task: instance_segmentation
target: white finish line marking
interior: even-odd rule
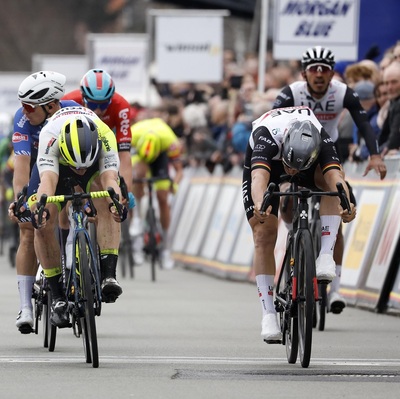
[[[150,364],[197,364],[212,365],[216,364],[223,365],[288,365],[286,358],[250,358],[206,357],[152,356],[141,356],[131,357],[109,356],[100,356],[101,363]],[[400,359],[395,359],[391,360],[385,359],[321,359],[310,359],[313,366],[334,366],[361,367],[400,367]],[[21,356],[0,356],[0,363],[54,363],[77,362],[84,360],[84,356],[58,356],[56,354],[53,356],[37,356],[33,357]]]

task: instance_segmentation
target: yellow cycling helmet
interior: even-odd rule
[[[136,147],[138,156],[139,155],[140,159],[148,163],[154,162],[159,155],[160,151],[161,144],[160,139],[157,134],[153,133],[146,133],[141,136],[138,140]]]
[[[61,130],[59,138],[59,148],[62,156],[69,166],[78,169],[91,167],[97,159],[101,148],[101,142],[98,135],[97,127],[93,121],[83,115],[80,115],[69,118],[64,124]]]

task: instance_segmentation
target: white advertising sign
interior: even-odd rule
[[[277,60],[300,59],[303,53],[307,48],[318,45],[326,46],[333,51],[337,60],[357,60],[358,52],[359,18],[360,0],[325,0],[275,0],[273,57]]]
[[[223,17],[219,16],[196,17],[184,16],[157,16],[155,26],[155,52],[157,75],[158,82],[191,82],[195,83],[206,82],[220,82],[222,78],[223,34]]]
[[[66,93],[79,88],[81,79],[88,69],[88,60],[87,56],[81,55],[58,55],[38,54],[34,54],[32,60],[33,72],[44,70],[55,71],[64,74],[67,78],[65,88]]]
[[[18,89],[22,81],[33,72],[0,72],[0,111],[3,113],[7,113],[13,117],[17,109],[21,107],[21,103],[18,99]]]
[[[124,97],[130,102],[137,101],[141,103],[146,103],[148,92],[148,70],[147,65],[148,43],[148,36],[143,34],[88,34],[89,68],[100,68],[106,70],[112,77],[115,83],[116,91]]]

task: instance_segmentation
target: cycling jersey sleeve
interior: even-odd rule
[[[112,170],[118,172],[120,164],[118,153],[117,141],[114,132],[106,124],[99,119],[96,119],[95,122],[98,128],[99,136],[102,142],[102,148],[99,159],[99,166],[100,174],[106,171]]]
[[[131,112],[131,108],[127,100],[123,97],[117,94],[115,94],[112,101],[115,103],[115,112],[114,118],[115,124],[115,134],[117,142],[118,147],[118,151],[130,151],[131,147],[131,132],[130,128]],[[110,109],[114,111],[114,109],[111,105]],[[105,120],[106,124],[108,122]]]
[[[265,126],[261,126],[256,129],[252,135],[253,149],[251,159],[251,170],[261,168],[271,172],[271,163],[274,158],[279,152],[279,148],[269,131]]]
[[[368,117],[366,111],[362,107],[358,97],[356,96],[354,91],[348,86],[343,101],[343,107],[347,109],[350,113],[354,122],[358,129],[360,134],[364,139],[366,143],[370,155],[374,155],[379,154],[379,149],[375,134],[369,122]]]
[[[15,155],[26,155],[31,156],[32,139],[29,128],[30,126],[29,121],[23,113],[21,108],[15,113],[14,120],[14,132],[12,138],[12,143]]]
[[[290,87],[291,86],[287,86],[282,89],[282,90],[277,96],[273,105],[273,109],[280,108],[291,107],[295,105],[294,103],[294,99],[292,91]]]

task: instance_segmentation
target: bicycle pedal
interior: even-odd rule
[[[275,340],[277,339],[273,340],[268,340],[264,339],[264,342],[268,344],[281,344],[282,342],[282,340],[281,339]]]
[[[325,284],[327,285],[331,283],[331,280],[325,279],[319,279],[317,280],[318,284]]]
[[[19,332],[20,330],[21,334],[28,334],[33,333],[35,332],[33,328],[28,324],[24,324],[19,327]]]

